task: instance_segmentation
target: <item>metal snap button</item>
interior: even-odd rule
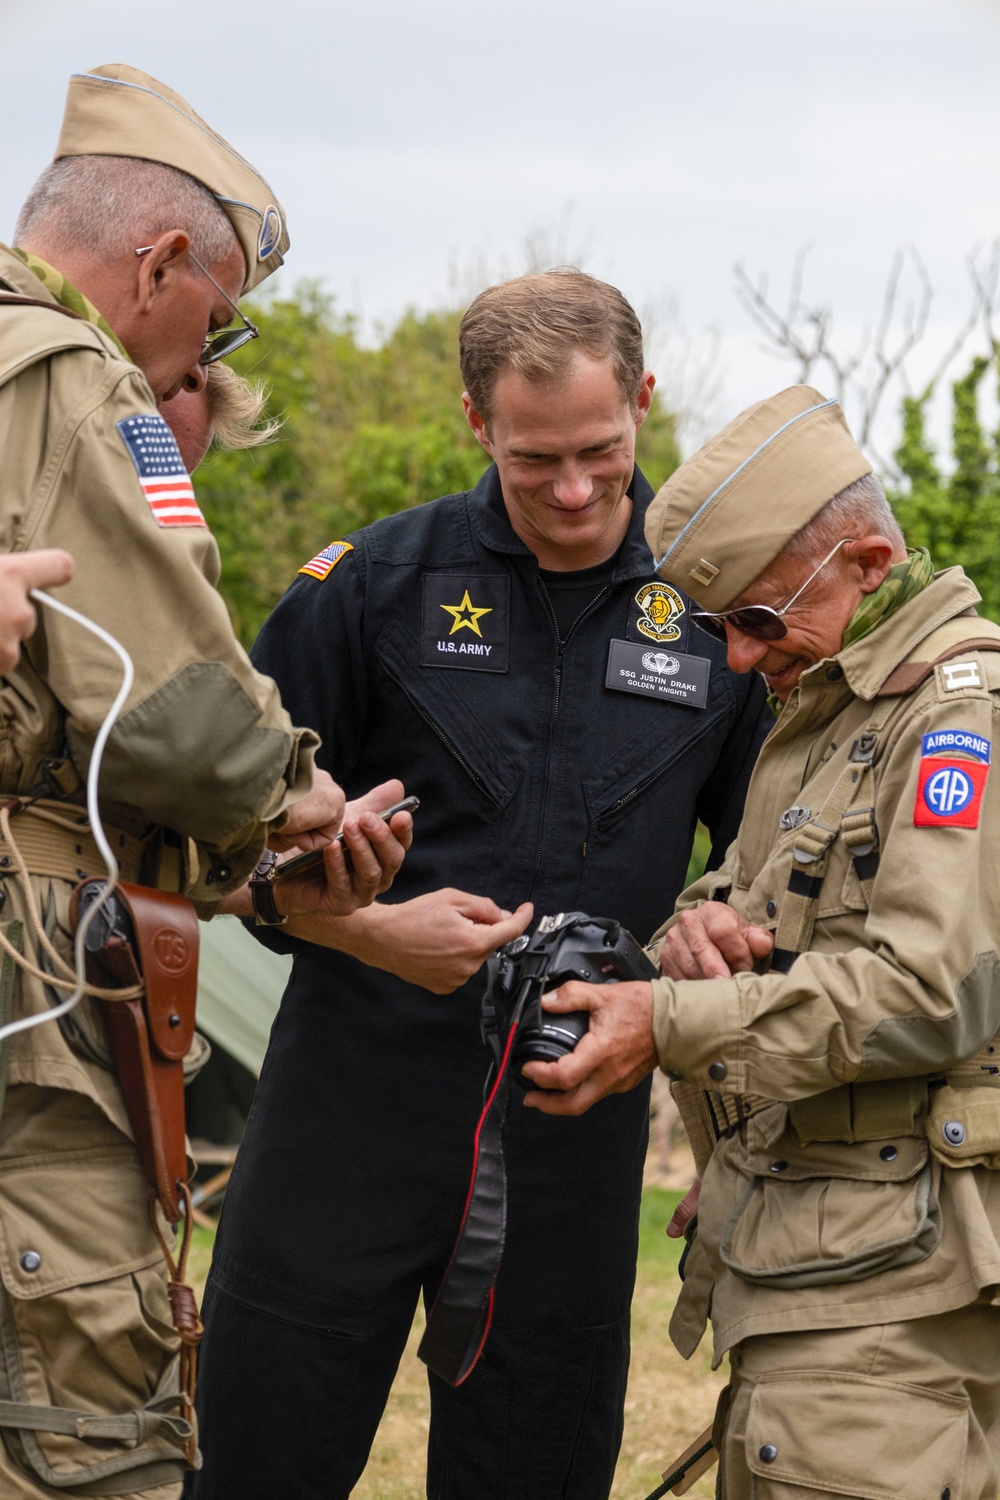
[[[789,1164],[785,1159],[780,1159],[770,1163],[770,1171],[777,1174],[786,1171]]]
[[[778,1449],[774,1444],[768,1443],[761,1447],[759,1451],[759,1457],[765,1463],[771,1463],[775,1461],[778,1456]]]
[[[945,1141],[952,1146],[960,1146],[966,1141],[966,1127],[959,1121],[946,1121],[942,1127],[942,1133]]]
[[[728,1070],[724,1062],[719,1061],[712,1064],[708,1069],[709,1076],[713,1081],[720,1082],[724,1080],[727,1076]]]
[[[890,1162],[894,1161],[898,1155],[898,1149],[892,1145],[885,1145],[879,1152],[880,1157],[883,1161]]]
[[[941,1493],[941,1500],[951,1500],[951,1492],[950,1487],[946,1486]]]
[[[775,917],[777,910],[777,903],[772,899],[767,902],[766,909],[766,913],[769,918]]]
[[[839,681],[844,676],[842,667],[835,663],[826,670],[826,679],[831,682]]]
[[[23,1271],[27,1273],[33,1273],[39,1270],[42,1265],[42,1257],[40,1253],[34,1250],[30,1250],[23,1253],[20,1258],[20,1265]]]

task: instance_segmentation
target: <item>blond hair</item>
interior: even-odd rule
[[[494,387],[499,374],[511,369],[533,384],[563,377],[578,352],[610,362],[623,396],[635,414],[644,365],[642,331],[638,316],[618,289],[574,267],[561,267],[549,271],[522,276],[488,288],[473,301],[460,324],[460,365],[465,388],[473,404],[489,425]]]
[[[273,440],[283,423],[272,417],[262,423],[268,392],[265,383],[242,375],[223,362],[216,362],[207,367],[206,393],[213,430],[213,441],[220,449],[243,449],[255,447]]]

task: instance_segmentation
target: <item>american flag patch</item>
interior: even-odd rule
[[[206,527],[207,523],[198,506],[192,484],[171,429],[160,414],[139,414],[118,421],[116,425],[136,468],[140,485],[159,526],[193,526]]]
[[[330,544],[300,568],[298,572],[323,581],[336,564],[345,554],[353,549],[353,544],[343,541],[338,541]]]

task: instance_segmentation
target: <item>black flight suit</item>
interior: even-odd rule
[[[683,886],[697,817],[712,830],[716,860],[736,834],[752,764],[771,719],[757,675],[732,676],[721,648],[682,615],[674,650],[712,659],[707,708],[682,706],[604,687],[611,638],[657,647],[637,626],[641,585],[656,581],[642,528],[651,489],[637,469],[631,527],[602,591],[560,644],[535,558],[510,528],[495,468],[469,493],[443,498],[364,528],[324,580],[300,576],[266,623],[254,651],[255,666],[275,678],[294,723],[317,728],[324,742],[317,758],[352,796],[393,775],[421,799],[412,849],[386,900],[399,902],[447,885],[490,896],[509,910],[531,898],[537,916],[572,909],[615,917],[646,941]],[[192,1488],[199,1500],[341,1500],[363,1470],[420,1294],[432,1300],[459,1225],[489,1055],[479,1035],[482,974],[444,998],[334,951],[271,934],[268,941],[296,955],[226,1200],[205,1307],[207,1333],[198,1377],[205,1469]],[[457,1391],[432,1376],[428,1493],[435,1500],[606,1500],[621,1439],[649,1085],[606,1100],[579,1119],[553,1119],[512,1104],[508,1127],[509,1225],[491,1332],[478,1368]]]

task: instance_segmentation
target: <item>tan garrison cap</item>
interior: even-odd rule
[[[854,442],[839,404],[807,386],[793,386],[743,412],[676,471],[655,496],[646,516],[645,533],[660,575],[689,594],[704,608],[715,612],[726,609],[830,499],[873,469]]]
[[[123,64],[111,64],[71,77],[62,129],[54,158],[90,154],[134,157],[161,163],[187,173],[210,191],[230,218],[245,254],[247,269],[244,294],[281,266],[289,245],[283,210],[264,179],[193,111],[182,97],[147,74]]]

